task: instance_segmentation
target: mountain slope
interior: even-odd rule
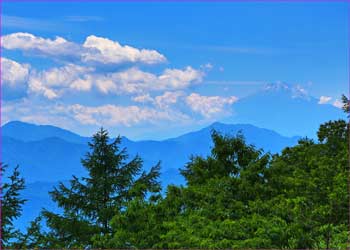
[[[86,144],[79,144],[68,142],[60,138],[55,137],[47,138],[37,141],[29,141],[27,142],[11,138],[7,136],[2,136],[2,148],[3,154],[2,158],[3,162],[11,166],[19,165],[22,173],[28,183],[39,181],[53,181],[64,180],[68,178],[73,174],[78,175],[82,175],[84,172],[81,166],[80,159],[86,152],[88,148]]]
[[[49,125],[36,125],[28,123],[17,121],[11,121],[2,126],[2,136],[12,137],[12,138],[26,142],[33,141],[37,141],[45,139],[52,137],[56,137],[72,143],[81,143],[85,144],[90,138],[83,137],[64,129]]]

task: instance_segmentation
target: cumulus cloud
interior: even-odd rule
[[[141,49],[137,49],[127,45],[123,46],[119,43],[106,38],[99,37],[92,35],[87,37],[83,45],[84,48],[87,48],[82,55],[82,61],[88,61],[97,62],[105,64],[117,64],[129,62],[134,63],[138,62],[148,64],[154,64],[164,62],[167,60],[163,55],[158,52],[154,50]]]
[[[137,68],[131,68],[124,71],[95,76],[94,80],[99,91],[105,94],[113,93],[116,94],[146,94],[150,91],[175,90],[184,89],[194,84],[202,82],[202,72],[189,67],[188,67],[183,70],[177,69],[166,69],[161,75],[157,75],[142,71]]]
[[[191,85],[201,83],[204,73],[191,67],[187,67],[183,69],[165,69],[163,73],[158,75],[143,71],[135,67],[124,70],[111,73],[96,72],[95,68],[92,67],[82,66],[70,63],[60,67],[54,67],[44,70],[38,70],[32,69],[29,73],[29,66],[20,64],[8,59],[4,59],[4,72],[3,79],[6,84],[16,87],[20,84],[28,87],[28,93],[46,97],[48,99],[54,99],[59,98],[68,92],[72,93],[87,92],[95,90],[103,94],[121,95],[128,94],[146,95],[154,91],[170,91],[186,89]],[[140,98],[134,100],[140,101]]]
[[[216,115],[223,113],[225,113],[225,108],[238,100],[238,98],[234,96],[227,97],[213,96],[203,96],[196,93],[193,93],[187,97],[186,98],[186,102],[189,107],[194,111],[198,113],[207,118],[210,118]]]
[[[92,80],[90,76],[86,76],[85,79],[81,79],[81,78],[76,79],[71,83],[70,88],[78,91],[82,91],[87,92],[85,91],[90,91],[92,87]]]
[[[176,104],[177,103],[179,98],[184,96],[185,94],[184,92],[180,91],[175,92],[171,92],[167,91],[162,95],[155,97],[154,102],[158,107],[163,108],[168,108],[172,105]]]
[[[95,82],[98,90],[105,94],[114,93],[112,94],[135,93],[139,93],[143,92],[152,88],[152,83],[156,84],[157,77],[153,74],[146,72],[140,70],[136,68],[131,68],[124,71],[118,72],[99,75],[95,75]]]
[[[223,116],[231,114],[230,106],[238,100],[238,98],[234,96],[225,97],[217,96],[203,96],[197,93],[192,93],[189,95],[184,91],[167,91],[160,95],[153,97],[152,98],[149,94],[137,96],[133,98],[133,101],[142,103],[146,103],[151,104],[158,109],[163,110],[181,110],[187,114],[194,112],[201,116],[204,120],[209,119],[216,117]]]
[[[84,67],[72,64],[68,64],[62,67],[55,67],[47,70],[39,71],[33,71],[29,79],[29,92],[39,95],[41,95],[49,99],[54,99],[62,96],[67,90],[76,91],[87,91],[91,90],[92,86],[92,78],[90,74],[93,70],[93,68]]]
[[[187,66],[184,70],[176,69],[166,69],[163,74],[158,77],[159,78],[159,82],[162,88],[165,89],[182,89],[187,87],[192,83],[198,83],[202,81],[204,75],[205,74],[201,71],[196,70],[189,66]]]
[[[329,103],[329,102],[332,98],[328,96],[321,96],[319,100],[318,104],[325,104]]]
[[[98,91],[104,94],[113,94],[117,95],[128,94],[137,94],[141,96],[153,91],[180,90],[185,89],[194,84],[200,83],[202,81],[203,73],[190,67],[186,67],[184,70],[176,69],[166,69],[162,74],[158,75],[146,72],[134,67],[123,71],[113,73],[101,74],[90,74],[84,77],[90,79],[92,81]]]
[[[54,39],[44,38],[28,33],[18,32],[2,36],[2,47],[8,50],[19,50],[33,52],[37,55],[46,56],[52,59],[63,59],[66,57],[73,58],[82,62],[90,62],[106,64],[116,64],[133,63],[152,64],[161,63],[166,61],[166,57],[155,50],[139,49],[126,45],[123,46],[116,41],[108,40],[110,39],[94,36],[88,36],[83,44],[71,42],[61,37],[57,37]]]
[[[194,69],[189,66],[183,69],[165,69],[163,73],[159,75],[145,72],[135,67],[119,72],[96,76],[96,85],[99,90],[104,93],[112,93],[121,94],[126,93],[130,94],[141,93],[147,93],[151,91],[181,90],[202,82],[204,75],[202,71]]]
[[[52,57],[63,56],[73,56],[77,57],[81,51],[80,46],[61,37],[57,37],[54,39],[47,39],[40,37],[34,35],[29,33],[17,32],[19,33],[13,33],[8,35],[2,36],[2,47],[9,50],[15,50],[30,51],[35,52],[40,55],[48,56]]]
[[[154,98],[149,94],[139,95],[132,98],[133,101],[136,102],[145,104],[146,103],[151,104],[156,107],[162,109],[166,109],[173,108],[170,106],[173,106],[179,102],[179,100],[184,101],[186,94],[184,91],[166,91],[161,95],[155,96]]]
[[[116,41],[105,38],[94,36],[88,36],[83,44],[78,44],[67,40],[61,37],[57,37],[53,39],[40,37],[29,33],[19,32],[6,35],[1,37],[3,48],[10,50],[20,50],[30,52],[34,52],[29,55],[37,55],[46,56],[53,59],[63,59],[63,66],[40,70],[31,69],[29,73],[29,67],[11,61],[5,61],[4,65],[7,67],[18,68],[13,70],[7,70],[6,81],[10,84],[21,82],[25,79],[29,94],[43,96],[48,99],[56,99],[61,97],[68,92],[72,93],[85,92],[96,90],[103,94],[121,95],[128,94],[142,96],[154,91],[175,91],[185,89],[195,84],[201,83],[205,74],[204,70],[198,70],[188,66],[182,69],[167,68],[161,73],[150,73],[139,69],[138,64],[152,64],[164,62],[166,58],[156,50],[139,49],[126,45],[122,45]],[[114,71],[110,68],[106,71],[101,71],[97,64],[124,64],[130,67],[126,69],[122,67]],[[209,63],[206,68],[212,67]]]
[[[193,122],[193,111],[205,120],[221,114],[228,114],[228,107],[238,99],[236,97],[204,96],[194,93],[188,95],[188,88],[201,83],[206,74],[213,66],[209,63],[201,66],[198,70],[189,66],[182,68],[166,68],[160,72],[149,72],[142,70],[140,64],[152,64],[164,62],[166,58],[156,50],[139,49],[104,38],[89,35],[83,44],[71,42],[61,37],[51,38],[39,37],[29,33],[14,33],[1,37],[3,48],[10,50],[19,50],[27,52],[31,55],[46,56],[53,59],[60,59],[59,66],[37,70],[27,64],[23,64],[4,58],[2,63],[3,71],[2,77],[3,87],[7,86],[17,90],[21,88],[22,100],[15,102],[6,101],[3,107],[4,115],[4,120],[17,120],[56,125],[67,128],[80,125],[93,126],[128,126],[160,123],[164,122],[173,123]],[[102,100],[99,106],[86,106],[81,103],[65,104],[65,94],[72,103],[72,96],[83,92],[88,93],[76,100],[84,100],[86,95],[99,93],[109,95],[107,101]],[[125,64],[119,67],[111,67],[104,71],[99,67],[107,64]],[[112,96],[123,96],[122,100],[109,103]]]
[[[28,78],[30,66],[27,64],[21,64],[15,61],[5,58],[1,58],[2,73],[1,78],[2,76],[2,82],[3,84],[15,87],[15,86],[24,84]]]
[[[154,102],[152,101],[154,101],[152,97],[151,98],[150,94],[146,93],[148,94],[140,95],[136,96],[131,99],[135,102],[142,103]]]
[[[102,125],[113,126],[117,125],[130,126],[142,123],[156,123],[160,121],[180,121],[190,119],[186,115],[178,112],[174,113],[164,110],[158,110],[153,108],[133,106],[106,105],[95,107],[83,106],[79,104],[68,106],[68,109],[73,115],[76,120],[83,124],[92,125],[96,125],[100,126]]]
[[[2,70],[1,68],[2,87],[4,92],[1,98],[7,99],[18,98],[23,96],[26,94],[27,84],[28,79],[30,71],[30,66],[27,64],[22,64],[12,60],[5,58],[1,58],[1,64]]]

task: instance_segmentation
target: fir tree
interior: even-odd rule
[[[70,186],[67,186],[62,183],[50,193],[52,198],[63,211],[62,215],[54,213],[44,210],[43,214],[51,231],[51,238],[53,239],[51,247],[81,247],[92,246],[94,242],[102,242],[111,237],[114,233],[110,223],[112,218],[125,209],[125,204],[134,199],[143,199],[150,193],[156,193],[160,192],[160,185],[157,180],[159,176],[160,166],[159,162],[156,166],[151,168],[149,172],[142,171],[143,163],[142,159],[138,156],[127,162],[128,156],[125,149],[120,149],[121,137],[116,138],[112,143],[107,131],[101,128],[93,137],[92,141],[89,145],[90,149],[82,163],[88,173],[88,177],[78,178],[74,176],[70,182]]]

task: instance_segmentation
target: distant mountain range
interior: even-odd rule
[[[22,226],[35,217],[42,207],[57,209],[50,200],[48,193],[59,181],[68,181],[72,175],[82,176],[86,173],[80,162],[88,150],[87,142],[91,139],[87,137],[83,137],[69,131],[57,127],[45,125],[37,125],[15,121],[5,124],[2,128],[2,136],[3,162],[11,166],[20,165],[20,170],[26,181],[27,187],[23,194],[28,201],[24,208],[24,212],[18,223]],[[198,155],[205,156],[209,154],[212,146],[211,133],[213,129],[225,134],[235,135],[239,132],[243,133],[248,143],[253,144],[257,147],[273,153],[279,152],[283,147],[295,145],[300,137],[285,137],[271,130],[260,128],[247,124],[236,124],[232,125],[220,123],[215,123],[200,130],[182,135],[178,137],[160,141],[134,141],[122,136],[122,147],[126,147],[130,156],[140,155],[144,161],[144,168],[148,169],[159,161],[161,161],[162,170],[161,181],[164,187],[169,184],[184,184],[184,180],[177,170],[185,165],[191,155]]]
[[[85,173],[80,163],[80,160],[88,150],[87,144],[90,138],[80,136],[69,131],[57,127],[44,125],[36,125],[15,121],[5,124],[2,128],[3,161],[13,166],[19,164],[22,172],[28,182],[45,181],[55,182],[59,180],[66,180],[71,178],[72,174],[80,176]],[[122,137],[122,147],[126,147],[128,153],[132,156],[138,154],[144,159],[144,167],[147,169],[161,160],[163,173],[183,167],[191,155],[200,155],[204,156],[209,154],[212,144],[210,135],[212,130],[216,130],[226,134],[236,135],[240,131],[246,136],[247,142],[253,144],[257,147],[273,153],[279,152],[283,147],[292,145],[296,143],[299,137],[285,137],[273,131],[256,127],[248,124],[239,124],[231,125],[219,123],[215,123],[210,126],[194,132],[188,133],[178,137],[160,141],[147,140],[145,141],[132,141],[125,137]]]

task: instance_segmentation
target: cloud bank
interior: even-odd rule
[[[16,120],[57,125],[68,128],[74,126],[141,126],[167,124],[192,124],[215,119],[232,114],[232,104],[239,98],[233,96],[227,97],[203,95],[195,92],[193,88],[203,83],[207,74],[213,67],[210,63],[200,65],[196,68],[188,65],[181,68],[167,67],[163,63],[167,61],[166,57],[158,51],[151,49],[142,49],[127,45],[123,45],[116,41],[106,38],[90,35],[81,43],[70,41],[62,37],[48,38],[38,36],[28,33],[19,32],[2,36],[2,47],[6,50],[17,50],[23,52],[23,58],[43,57],[52,60],[49,67],[36,68],[35,66],[19,62],[6,58],[2,58],[2,69],[4,73],[2,76],[3,86],[21,93],[14,98],[3,99],[3,121]],[[90,103],[79,101],[82,95],[89,97],[102,99],[99,103],[94,102]],[[149,66],[158,64],[164,66],[155,70],[149,70]],[[122,65],[122,67],[111,67],[107,65]],[[11,97],[8,90],[6,96]],[[147,71],[143,66],[148,65]],[[105,96],[108,101],[103,101]]]
[[[165,62],[166,60],[165,56],[155,50],[141,49],[126,45],[122,45],[118,42],[105,38],[92,35],[87,37],[86,38],[83,44],[72,42],[58,36],[53,39],[40,37],[29,33],[19,32],[2,36],[2,47],[8,50],[19,50],[25,52],[32,52],[31,55],[44,56],[53,59],[75,59],[83,63],[118,64],[132,63],[151,64],[156,64]]]

